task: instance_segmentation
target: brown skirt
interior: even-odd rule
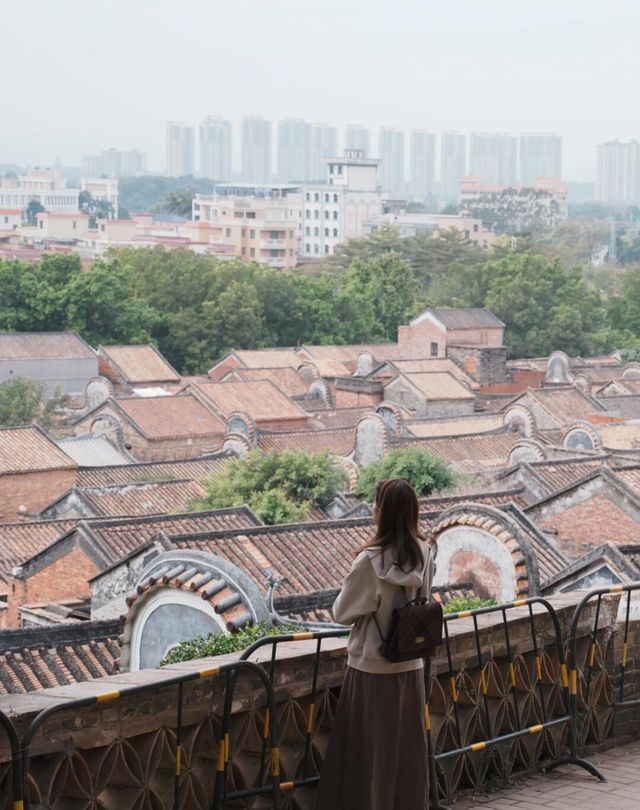
[[[314,810],[428,810],[428,767],[426,735],[424,725],[424,678],[422,669],[389,675],[371,674],[348,667],[340,695],[335,718],[322,770]]]

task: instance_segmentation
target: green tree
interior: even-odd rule
[[[99,219],[106,219],[114,216],[114,207],[107,199],[101,198],[94,198],[88,190],[84,190],[79,193],[78,201],[79,210],[89,216],[89,228],[95,228]]]
[[[35,227],[37,224],[37,214],[46,212],[45,208],[38,200],[31,200],[26,207],[25,214],[26,221],[29,226]]]
[[[487,290],[484,305],[506,323],[505,343],[510,347],[511,355],[516,357],[545,356],[559,348],[573,355],[592,353],[595,336],[605,325],[605,309],[598,293],[588,289],[578,268],[568,271],[563,270],[559,261],[549,262],[541,256],[526,253],[510,255],[497,261],[489,262],[482,268]]]
[[[192,210],[192,206],[193,192],[188,189],[181,189],[170,192],[162,203],[155,207],[156,212],[162,212],[184,217],[191,218]]]
[[[204,496],[190,504],[189,508],[197,510],[238,506],[246,503],[254,509],[264,522],[270,524],[304,520],[312,507],[324,505],[338,492],[344,481],[344,472],[337,467],[328,453],[309,454],[302,451],[271,451],[265,454],[254,451],[241,459],[234,459],[225,466],[224,472],[208,479],[204,483],[206,492]]]
[[[391,478],[401,478],[407,480],[415,489],[419,496],[427,496],[434,492],[450,486],[454,483],[454,477],[452,472],[445,461],[418,447],[391,450],[380,460],[369,465],[361,470],[356,489],[357,494],[369,502],[373,501],[376,487],[379,481]]]
[[[45,387],[41,382],[28,378],[18,378],[0,383],[0,427],[12,427],[32,424],[36,422],[45,427],[50,427],[56,424],[61,424],[65,418],[63,409],[68,403],[69,397],[57,389],[52,397],[47,399],[45,395]]]

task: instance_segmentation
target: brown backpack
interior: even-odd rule
[[[382,635],[376,615],[372,614],[381,639],[380,654],[390,662],[400,662],[433,656],[437,647],[441,645],[443,632],[443,609],[440,603],[426,597],[417,597],[412,600],[408,600],[404,605],[393,610],[388,634],[386,638]]]

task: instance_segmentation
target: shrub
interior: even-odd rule
[[[382,459],[367,466],[361,471],[356,490],[358,495],[369,502],[373,501],[376,486],[379,481],[391,478],[401,478],[407,480],[415,489],[419,496],[428,496],[433,492],[451,486],[454,482],[454,477],[452,472],[445,461],[417,447],[412,448],[391,450]]]
[[[467,610],[472,610],[480,608],[492,606],[497,604],[495,599],[484,599],[473,597],[466,597],[458,596],[448,601],[444,606],[444,613],[455,613]]]

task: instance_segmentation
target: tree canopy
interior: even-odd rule
[[[376,487],[379,481],[391,478],[400,478],[409,482],[420,496],[427,496],[434,492],[450,486],[454,483],[454,475],[445,461],[418,447],[413,447],[405,449],[395,449],[388,452],[382,459],[369,465],[362,470],[359,477],[356,489],[357,494],[369,502],[373,501]]]
[[[306,520],[312,507],[325,505],[340,489],[345,479],[345,473],[337,467],[328,453],[313,453],[287,451],[279,452],[274,450],[263,454],[254,450],[243,458],[233,459],[225,465],[224,471],[204,481],[206,492],[204,496],[190,504],[188,508],[199,510],[221,508],[248,504],[264,522],[268,525]]]
[[[0,427],[12,427],[29,425],[37,421],[40,425],[47,427],[61,423],[64,418],[63,406],[68,403],[68,397],[57,390],[52,397],[47,398],[44,385],[36,380],[25,378],[18,378],[0,383]]]

